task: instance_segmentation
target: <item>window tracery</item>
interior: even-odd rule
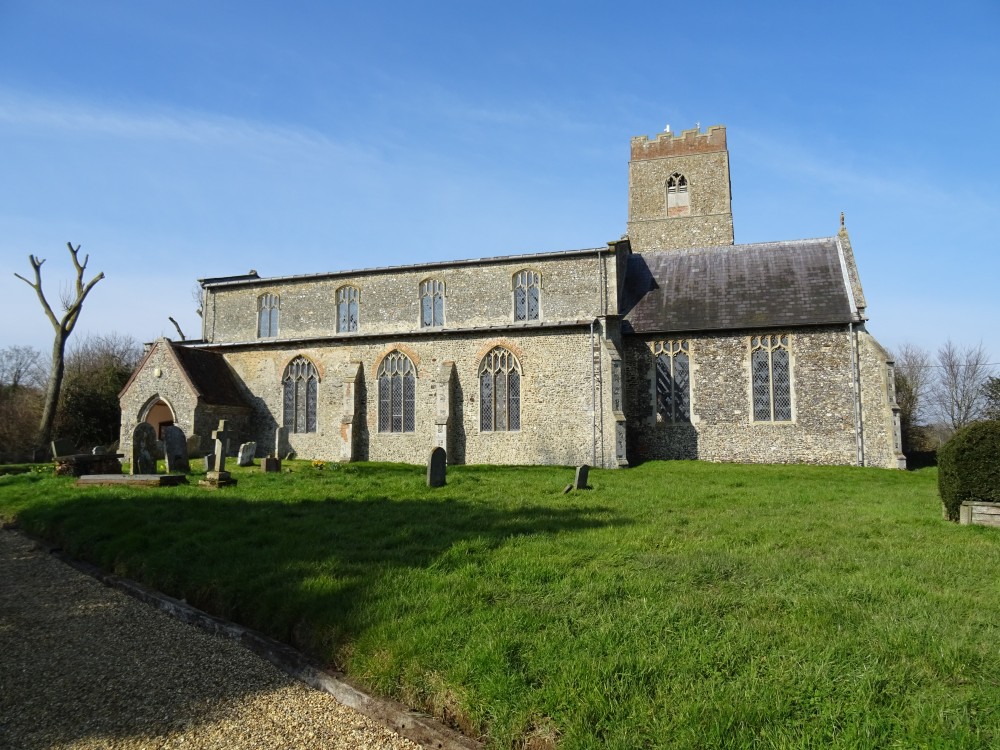
[[[341,333],[357,332],[359,324],[359,291],[356,287],[348,285],[340,288],[336,291],[337,307],[337,331]]]
[[[666,188],[667,210],[669,216],[683,215],[689,213],[690,207],[690,197],[688,189],[688,181],[685,175],[675,172],[667,179]]]
[[[257,303],[258,317],[258,338],[275,337],[278,335],[278,330],[280,299],[277,294],[266,293],[258,297]]]
[[[432,279],[427,279],[420,284],[421,319],[420,323],[421,327],[444,326],[444,307],[445,285],[443,281]]]
[[[668,340],[654,343],[653,352],[656,359],[656,410],[660,420],[670,423],[690,423],[690,365],[689,344],[688,340]]]
[[[540,319],[540,276],[538,272],[527,270],[522,270],[513,276],[514,321],[531,321]]]
[[[414,432],[415,426],[415,368],[409,357],[399,350],[394,350],[384,357],[378,369],[377,375],[379,398],[379,407],[378,426],[379,432],[397,433]]]
[[[791,380],[790,363],[789,338],[788,334],[756,336],[751,338],[751,376],[753,411],[753,420],[758,421],[785,422],[792,420]]]
[[[505,348],[498,346],[486,354],[480,365],[480,430],[486,432],[519,431],[521,417],[520,410],[521,368],[514,354]]]
[[[298,355],[286,366],[283,377],[283,425],[289,433],[300,433],[317,432],[317,409],[318,373],[313,363],[304,357]]]

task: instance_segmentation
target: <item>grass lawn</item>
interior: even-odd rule
[[[0,516],[61,545],[73,555],[295,644],[377,692],[435,714],[496,747],[632,748],[657,747],[997,747],[1000,737],[1000,531],[943,522],[933,469],[913,473],[838,467],[720,465],[694,462],[650,463],[624,471],[591,470],[592,491],[561,495],[572,468],[451,467],[446,488],[426,489],[423,467],[361,463],[317,469],[294,461],[292,474],[237,471],[238,486],[217,491],[198,488],[76,489],[71,480],[31,473],[0,477]]]

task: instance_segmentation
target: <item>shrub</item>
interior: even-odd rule
[[[971,424],[961,429],[938,451],[939,491],[947,518],[954,521],[959,520],[959,509],[963,501],[976,500],[990,502],[1000,502],[1000,421],[986,421]]]

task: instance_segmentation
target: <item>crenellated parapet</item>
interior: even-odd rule
[[[698,128],[685,130],[678,134],[668,132],[660,133],[653,140],[646,136],[636,136],[631,138],[631,156],[633,160],[662,158],[676,156],[717,152],[727,150],[725,125],[709,126],[704,133]]]

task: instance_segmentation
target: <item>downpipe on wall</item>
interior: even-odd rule
[[[853,388],[857,459],[857,466],[865,466],[863,422],[862,417],[861,382],[857,332],[852,321],[849,325],[849,336],[851,351]]]

